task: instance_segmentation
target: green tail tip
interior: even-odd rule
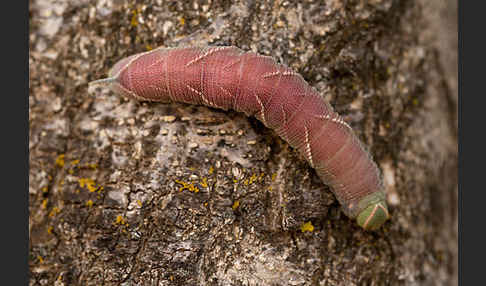
[[[357,222],[363,229],[368,230],[376,230],[381,227],[384,223],[389,217],[387,206],[385,202],[382,201],[377,203],[373,203],[369,205],[362,211],[361,211],[357,217]]]

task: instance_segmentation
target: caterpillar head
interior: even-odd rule
[[[371,202],[358,214],[357,218],[357,222],[363,229],[368,230],[375,230],[381,227],[385,221],[389,218],[389,214],[387,206],[385,200],[378,200],[380,201]]]

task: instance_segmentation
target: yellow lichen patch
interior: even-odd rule
[[[96,184],[93,179],[89,178],[81,178],[79,179],[78,180],[79,186],[82,188],[86,188],[91,192],[93,192],[99,189],[101,191],[103,187],[101,186],[96,186]]]
[[[131,25],[132,27],[136,27],[138,24],[137,15],[138,17],[138,12],[137,10],[133,10],[132,12]]]
[[[238,180],[237,179],[233,179],[233,183],[236,183],[234,184],[238,183]]]
[[[182,16],[180,19],[179,17],[179,22],[182,27],[185,23],[185,20]]]
[[[251,184],[255,182],[258,178],[259,177],[255,174],[254,174],[250,177],[249,182],[249,184]]]
[[[278,173],[273,173],[271,179],[273,181],[275,181],[277,174]]]
[[[137,200],[137,205],[140,207],[142,207],[142,201],[141,200]]]
[[[301,231],[304,232],[310,232],[314,231],[314,227],[311,222],[312,221],[309,221],[307,222],[302,225],[301,226]]]
[[[129,225],[125,219],[122,215],[118,215],[115,220],[114,225],[120,225],[128,227]]]
[[[85,178],[80,178],[79,180],[78,178],[78,183],[81,188],[83,188],[89,183],[93,183],[95,182],[91,179]]]
[[[41,204],[42,209],[46,209],[47,207],[48,199],[44,199]]]
[[[118,215],[116,219],[116,222],[114,223],[119,224],[124,224],[125,222],[123,216],[119,215]]]
[[[59,167],[63,167],[65,164],[65,159],[64,161],[65,155],[66,154],[60,154],[56,159],[55,164],[59,166]]]
[[[88,200],[86,203],[86,206],[89,208],[93,206],[93,201],[92,200]]]
[[[201,183],[200,181],[200,185],[204,188],[207,188],[208,186],[207,178],[205,177],[203,177]]]
[[[74,172],[74,170],[73,169],[70,169],[69,168],[68,173],[72,175]]]
[[[150,44],[146,44],[145,48],[146,48],[147,51],[149,51],[153,49],[153,48]]]
[[[273,189],[272,185],[271,187],[270,185],[267,189],[268,191],[272,191]]]
[[[37,258],[40,264],[41,262],[41,265],[44,261],[43,258],[39,255],[38,254]]]
[[[48,187],[46,186],[41,189],[43,193],[44,191],[44,193],[48,192]]]
[[[175,182],[182,185],[183,186],[179,188],[179,191],[183,191],[185,189],[189,190],[189,191],[197,193],[198,191],[199,193],[199,188],[194,185],[194,182],[188,183],[179,180],[175,180]]]
[[[196,183],[194,182],[193,181],[189,187],[189,190],[195,192],[195,193],[199,192],[199,188],[194,185]]]
[[[214,170],[215,169],[211,166],[209,169],[209,173],[210,175],[213,174]]]
[[[90,169],[96,170],[98,166],[98,164],[96,163],[89,163],[91,164],[87,164],[87,167],[92,168]]]
[[[60,209],[59,208],[55,206],[54,208],[53,206],[53,208],[49,214],[49,217],[53,217],[59,213],[60,213]]]
[[[233,203],[232,208],[234,210],[235,210],[239,207],[240,203],[239,200],[237,200]]]
[[[78,159],[74,160],[73,161],[72,159],[71,164],[73,167],[79,164],[80,162],[80,160]]]
[[[247,179],[244,180],[244,185],[248,185],[249,184],[249,180]]]
[[[51,226],[49,226],[47,230],[48,234],[52,234],[53,232],[53,227]]]

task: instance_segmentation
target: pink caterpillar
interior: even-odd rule
[[[342,206],[343,212],[352,219],[356,218],[358,224],[366,230],[377,230],[389,217],[380,172],[376,165],[350,127],[316,91],[306,83],[302,77],[287,67],[276,63],[273,58],[243,51],[233,46],[219,46],[202,48],[195,47],[166,49],[160,48],[128,57],[121,60],[110,70],[108,78],[95,81],[91,84],[108,84],[112,90],[125,96],[144,101],[177,102],[201,105],[227,110],[232,109],[257,118],[266,126],[272,129],[292,146],[302,153],[324,183],[330,186]]]

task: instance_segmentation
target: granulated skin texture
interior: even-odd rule
[[[110,71],[109,78],[93,82],[93,84],[108,83],[111,89],[125,96],[140,100],[167,102],[180,102],[242,112],[249,116],[254,116],[269,128],[273,129],[285,140],[303,155],[325,184],[329,185],[339,201],[345,214],[351,218],[355,218],[364,229],[377,229],[389,218],[380,172],[370,155],[363,147],[351,128],[333,109],[300,75],[284,65],[277,64],[273,58],[250,52],[245,52],[235,47],[225,46],[201,48],[197,47],[165,49],[161,48],[128,57],[119,61]]]

